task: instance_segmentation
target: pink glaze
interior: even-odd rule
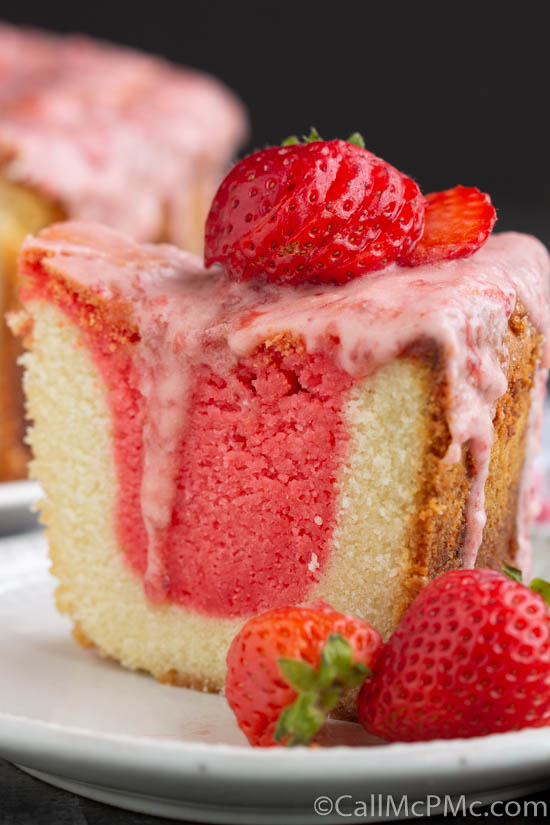
[[[61,203],[71,218],[99,221],[127,232],[139,239],[156,239],[163,235],[178,243],[186,236],[188,215],[192,210],[189,182],[198,173],[207,191],[213,190],[244,136],[246,123],[242,106],[220,83],[200,73],[176,67],[159,59],[78,36],[59,36],[0,24],[0,169],[10,179],[36,187],[48,197]]]
[[[35,273],[34,259],[42,257],[43,272],[122,305],[140,337],[133,360],[132,392],[139,392],[139,414],[143,419],[143,447],[131,447],[136,454],[143,449],[140,507],[135,479],[121,479],[121,489],[132,486],[133,504],[119,503],[119,536],[135,567],[143,565],[146,591],[154,601],[166,597],[216,615],[241,615],[285,601],[305,599],[312,582],[321,577],[330,551],[338,497],[337,471],[346,451],[347,437],[341,414],[352,380],[364,378],[418,340],[433,339],[441,346],[450,389],[449,429],[453,440],[445,461],[457,461],[464,445],[471,450],[475,474],[469,502],[463,564],[474,566],[485,519],[483,493],[493,435],[492,422],[495,400],[506,390],[507,353],[504,346],[507,322],[518,300],[526,307],[532,322],[542,332],[549,330],[549,258],[543,246],[531,237],[512,234],[495,235],[471,258],[411,269],[394,266],[341,286],[287,288],[227,282],[217,268],[206,272],[194,258],[168,246],[140,246],[111,230],[87,224],[60,224],[25,242],[22,269]],[[307,355],[287,356],[267,371],[262,365],[263,343],[287,332],[304,341]],[[542,367],[550,365],[550,346],[545,342]],[[126,465],[125,453],[120,451],[119,469]]]
[[[273,333],[290,328],[303,337],[308,350],[315,350],[329,331],[340,340],[338,358],[346,371],[360,379],[394,358],[418,338],[436,340],[443,351],[451,397],[448,423],[452,440],[445,460],[454,463],[460,458],[462,446],[467,445],[472,455],[474,467],[467,512],[467,528],[462,557],[465,567],[474,567],[485,523],[484,488],[488,473],[493,434],[492,421],[495,401],[506,391],[507,354],[504,343],[508,320],[518,300],[527,308],[531,322],[545,334],[550,328],[549,257],[544,245],[529,236],[507,233],[493,235],[482,249],[469,258],[409,269],[391,266],[381,272],[354,280],[344,288],[308,289],[300,296],[283,291],[278,303],[230,333],[230,344],[237,353],[250,351],[268,331]],[[542,356],[542,367],[550,367],[550,336],[546,336]]]

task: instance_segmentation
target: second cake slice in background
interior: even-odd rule
[[[96,220],[125,231],[140,240],[168,240],[199,253],[202,247],[205,216],[215,189],[245,137],[247,127],[244,109],[234,95],[215,79],[144,54],[77,36],[62,36],[0,24],[0,481],[20,477],[25,473],[26,455],[21,441],[24,429],[19,372],[15,364],[19,350],[4,325],[3,314],[16,306],[15,259],[23,237],[62,217]]]

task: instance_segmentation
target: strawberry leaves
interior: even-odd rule
[[[353,145],[358,146],[361,148],[365,148],[365,142],[362,136],[359,132],[355,132],[347,138],[347,142]]]
[[[310,135],[302,135],[301,140],[295,135],[290,136],[283,140],[281,144],[282,147],[299,145],[301,144],[310,144],[314,142],[319,142],[323,140],[319,134],[316,128],[312,126],[310,129]]]
[[[529,585],[530,589],[542,596],[546,603],[550,606],[550,583],[545,580],[541,578],[534,578]]]
[[[252,745],[266,747],[277,745],[303,745],[308,744],[347,688],[360,685],[371,671],[383,647],[381,636],[369,623],[357,617],[337,612],[324,600],[319,599],[311,605],[279,607],[250,618],[235,637],[228,652],[225,695],[241,729]]]
[[[504,574],[511,579],[521,583],[522,581],[522,572],[517,568],[511,565],[505,565],[503,569]]]
[[[549,607],[550,605],[550,582],[538,577],[531,580],[528,588],[542,596]],[[522,584],[522,574],[520,570],[512,566],[508,565],[504,567],[503,572],[510,578]]]
[[[323,139],[318,132],[316,128],[312,125],[309,135],[302,135],[301,140],[295,135],[291,135],[281,142],[282,147],[298,145],[301,143],[306,144],[310,144],[314,142],[321,142]],[[365,142],[361,134],[356,131],[349,136],[346,140],[347,143],[365,149]]]
[[[348,641],[339,634],[330,634],[323,648],[319,665],[317,669],[305,662],[287,658],[278,659],[279,667],[288,684],[298,692],[298,696],[294,702],[284,709],[279,718],[274,735],[275,740],[289,746],[308,744],[324,722],[329,712],[336,706],[345,689],[361,685],[371,671],[364,664],[354,661],[352,648]]]

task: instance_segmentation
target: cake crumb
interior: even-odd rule
[[[312,573],[314,573],[320,566],[317,555],[314,551],[311,557],[311,559],[308,565],[308,570]]]
[[[320,526],[323,524],[323,520],[321,516],[317,515],[318,516],[315,516],[313,520],[316,525]]]

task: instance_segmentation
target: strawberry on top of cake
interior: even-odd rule
[[[501,566],[505,560],[527,568],[530,471],[550,350],[545,336],[550,321],[548,252],[534,238],[513,233],[490,235],[496,215],[488,197],[474,188],[460,187],[424,197],[412,180],[367,151],[358,141],[321,141],[316,136],[308,143],[295,142],[245,158],[221,184],[206,225],[206,270],[199,260],[170,246],[141,245],[118,232],[90,223],[60,223],[25,241],[21,258],[25,314],[17,322],[28,339],[26,390],[32,419],[33,471],[47,491],[44,511],[59,588],[58,604],[72,615],[79,636],[131,667],[140,667],[170,681],[217,690],[222,688],[228,644],[245,620],[258,612],[323,597],[337,610],[365,618],[387,637],[418,590],[442,571],[456,567]]]

